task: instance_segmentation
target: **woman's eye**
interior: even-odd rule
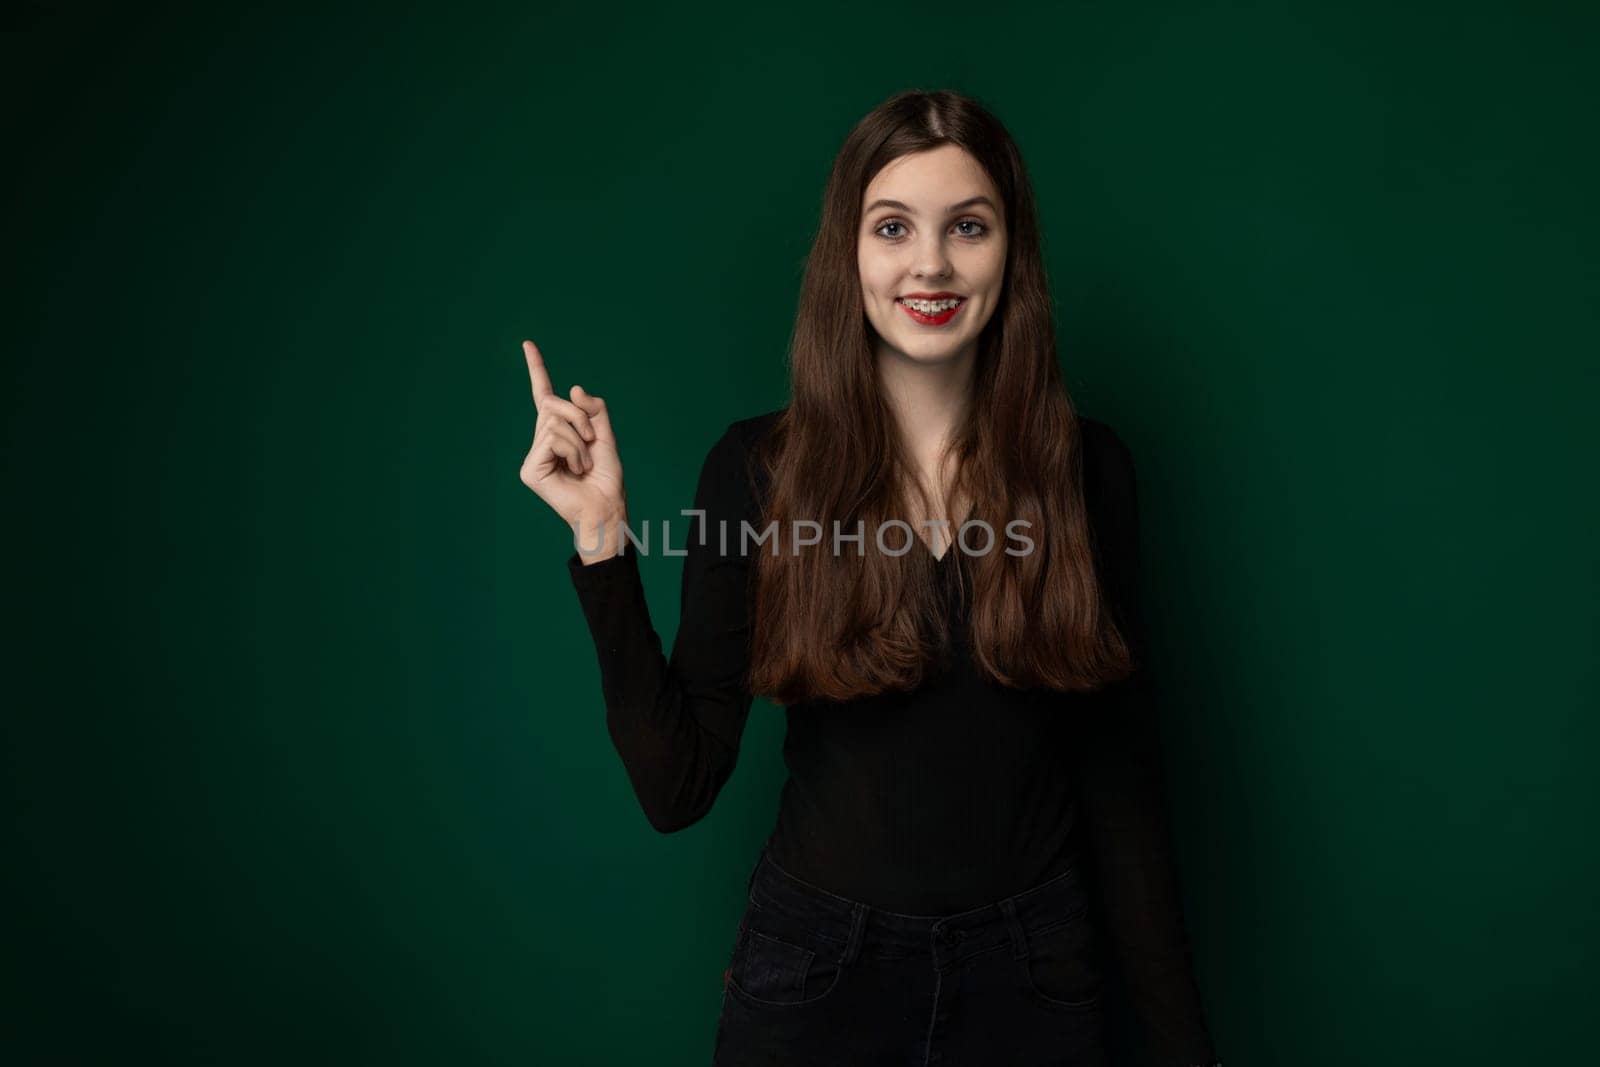
[[[977,227],[977,231],[963,231],[960,236],[971,237],[981,236],[987,233],[988,227],[986,223],[974,218],[961,219],[953,226],[958,227],[966,226]],[[894,239],[902,234],[897,233],[885,233],[884,231],[890,227],[899,227],[903,229],[903,223],[898,220],[887,220],[876,228],[874,232],[889,239]]]

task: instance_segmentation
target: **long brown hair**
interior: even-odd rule
[[[1077,413],[1061,379],[1032,188],[1018,148],[999,120],[977,102],[953,91],[906,91],[886,100],[860,120],[837,153],[826,187],[819,226],[806,266],[790,349],[791,401],[766,438],[761,456],[769,483],[762,520],[777,523],[775,551],[758,550],[750,676],[751,690],[788,705],[810,699],[839,700],[917,686],[943,645],[935,622],[947,617],[930,552],[914,551],[897,556],[875,549],[878,524],[903,515],[896,505],[912,490],[926,502],[879,385],[863,305],[856,246],[864,191],[883,166],[903,155],[955,143],[982,164],[1003,198],[1008,244],[1001,301],[980,336],[968,413],[952,440],[954,474],[949,498],[971,501],[966,519],[983,519],[997,533],[989,552],[951,558],[970,569],[970,644],[980,674],[1002,685],[1087,690],[1127,676],[1133,662],[1098,585],[1082,490],[1082,450]],[[1014,519],[1028,520],[1032,552],[1009,556],[1001,531]],[[821,544],[793,548],[791,520],[812,520],[825,529]],[[834,519],[843,535],[865,528],[865,552],[831,550]],[[891,526],[885,544],[902,542]]]

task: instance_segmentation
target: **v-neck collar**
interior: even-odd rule
[[[958,549],[954,541],[947,545],[942,555],[935,555],[927,543],[921,537],[917,537],[917,542],[922,552],[936,567],[944,565],[950,558],[953,552]]]
[[[919,535],[914,535],[916,543],[920,550],[936,567],[940,567],[947,563],[953,553],[959,549],[955,538],[946,546],[943,555],[935,555],[928,542]]]

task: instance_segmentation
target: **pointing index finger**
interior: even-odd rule
[[[531,340],[524,340],[523,347],[529,371],[533,400],[537,406],[544,398],[554,394],[553,386],[538,348]]]

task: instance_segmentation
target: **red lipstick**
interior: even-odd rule
[[[942,326],[950,322],[966,303],[966,299],[959,294],[947,292],[925,293],[920,292],[906,294],[896,299],[896,303],[919,325]],[[932,314],[923,312],[909,306],[902,301],[908,299],[923,301],[958,300],[954,306]]]

